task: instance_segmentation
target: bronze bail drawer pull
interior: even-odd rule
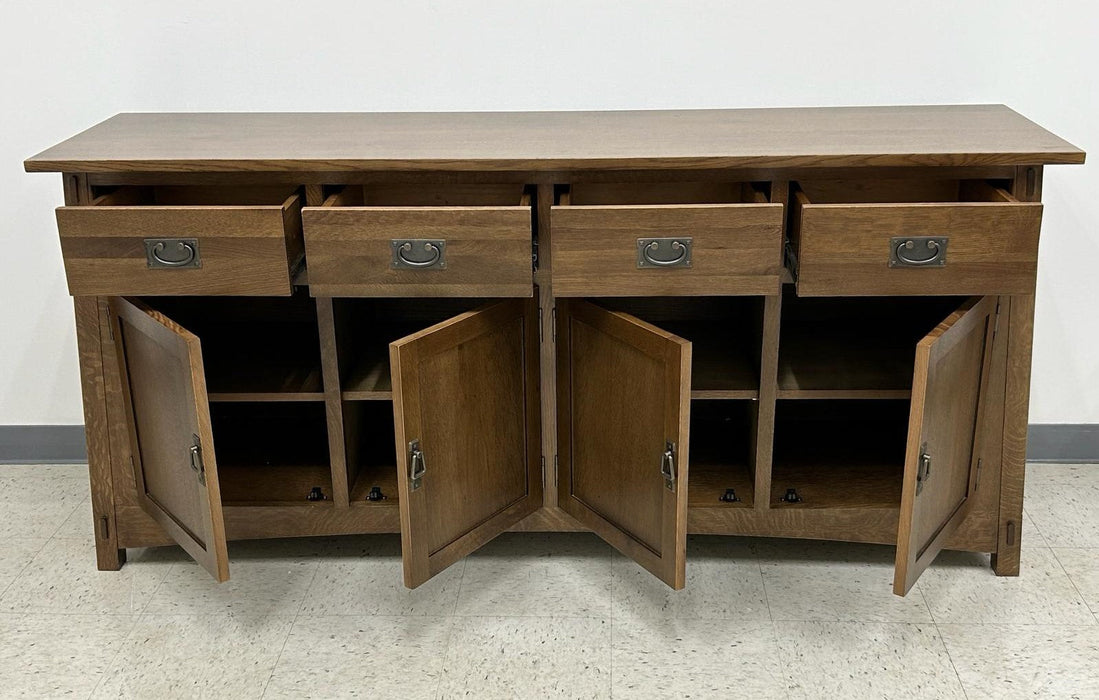
[[[397,239],[390,242],[393,249],[393,255],[391,267],[395,269],[405,268],[420,269],[446,269],[445,254],[446,240],[406,239]],[[412,259],[408,254],[412,253],[415,249],[421,250],[428,255],[427,259],[421,260]]]
[[[895,237],[891,239],[891,257],[889,263],[889,267],[944,267],[946,263],[946,249],[949,237],[939,237],[927,236],[925,237]],[[906,252],[918,248],[925,249],[931,254],[927,257],[923,258],[910,257]]]
[[[691,251],[693,239],[689,238],[642,238],[637,241],[638,251],[637,268],[652,267],[691,267]],[[654,253],[663,248],[668,249],[676,255],[672,258],[662,259],[654,257]]]

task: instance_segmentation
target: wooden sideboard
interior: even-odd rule
[[[1018,575],[1031,351],[1043,165],[1084,162],[1083,152],[1003,106],[536,113],[282,114],[120,114],[26,161],[27,171],[62,172],[66,205],[56,210],[62,253],[76,314],[98,566],[119,569],[127,548],[178,543],[222,582],[230,576],[226,540],[400,532],[406,585],[415,587],[506,530],[591,530],[674,588],[684,587],[687,533],[791,537],[895,544],[895,592],[904,595],[942,548],[990,552],[996,574]]]

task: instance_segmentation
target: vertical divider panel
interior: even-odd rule
[[[541,430],[543,469],[543,505],[547,508],[555,508],[558,504],[557,481],[554,461],[557,453],[556,406],[556,384],[555,301],[551,284],[552,261],[550,255],[551,224],[550,219],[551,208],[554,202],[554,186],[550,184],[539,184],[536,189],[535,205],[538,247],[538,268],[534,274],[539,310],[540,365]]]
[[[315,297],[318,324],[329,450],[332,479],[333,500],[336,507],[341,508],[350,507],[350,485],[349,464],[346,453],[344,427],[343,405],[341,396],[340,375],[333,305],[332,297]]]
[[[754,410],[753,460],[752,471],[754,479],[755,498],[753,505],[755,509],[769,509],[770,502],[777,389],[777,377],[780,339],[782,287],[781,282],[778,294],[764,297],[761,328],[761,340],[759,362],[760,374],[759,397]],[[783,204],[783,234],[788,230],[790,182],[786,181],[773,181],[771,188],[771,202]],[[780,258],[784,257],[784,244],[779,251]]]

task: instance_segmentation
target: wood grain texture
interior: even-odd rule
[[[996,297],[986,297],[968,302],[927,336],[917,347],[899,522],[894,591],[898,595],[906,595],[919,576],[935,558],[972,508],[979,460],[982,454],[982,415],[988,390],[996,307]],[[932,460],[921,481],[920,460],[925,453]]]
[[[331,475],[332,497],[338,507],[347,507],[349,503],[350,486],[354,481],[354,474],[347,460],[344,426],[343,403],[341,392],[336,323],[332,299],[327,297],[318,297],[316,301],[320,353],[324,392]]]
[[[510,188],[515,198],[508,206],[469,205],[405,206],[342,206],[347,196],[331,195],[324,206],[305,208],[303,216],[310,275],[310,293],[325,296],[393,296],[400,297],[463,296],[488,297],[531,296],[532,290],[531,237],[531,211],[529,199],[518,186]],[[392,269],[393,239],[446,239],[446,269]],[[475,187],[458,201],[477,201]],[[384,193],[374,192],[375,200],[387,201]],[[402,201],[402,197],[391,195],[388,201]]]
[[[793,216],[798,219],[798,294],[805,296],[890,295],[918,294],[941,295],[1024,293],[1033,290],[1036,276],[1039,232],[1042,212],[1041,204],[1011,201],[901,204],[874,203],[814,204],[803,191],[796,192]],[[949,236],[945,267],[911,268],[889,268],[891,237]]]
[[[766,203],[739,204],[573,205],[553,206],[552,283],[556,295],[565,297],[778,294],[780,284],[782,237],[782,205]],[[638,269],[638,237],[690,237],[692,241],[692,267]]]
[[[623,313],[607,311],[584,301],[559,301],[558,370],[559,507],[676,590],[685,586],[685,546],[688,488],[691,343]],[[675,445],[675,489],[667,489],[661,473],[661,458],[668,440]]]
[[[140,303],[113,297],[110,302],[122,381],[124,404],[131,428],[131,452],[141,507],[186,551],[220,582],[228,580],[229,570],[218,474],[199,339],[170,319]],[[192,453],[196,438],[204,469],[204,483],[199,480]]]
[[[261,113],[119,114],[25,161],[26,171],[113,172],[138,171],[435,170],[528,170],[846,166],[970,166],[1084,162],[1084,152],[1002,105],[573,112],[392,113]]]
[[[85,423],[85,431],[93,516],[92,525],[96,543],[96,557],[98,570],[118,570],[125,561],[125,553],[119,544],[115,510],[111,447],[109,437],[109,416],[106,401],[106,390],[103,372],[102,337],[108,333],[104,310],[96,297],[76,297],[74,301],[78,352]]]
[[[70,293],[76,295],[290,295],[290,266],[301,254],[299,197],[293,195],[281,204],[241,206],[67,206],[58,208],[56,214]],[[197,238],[202,267],[182,269],[149,269],[143,240],[147,238]]]
[[[537,317],[534,301],[509,300],[465,313],[391,344],[398,479],[406,586],[414,588],[504,531],[542,505],[542,492]],[[423,452],[426,471],[420,488],[413,490],[410,481],[410,441],[418,441]]]

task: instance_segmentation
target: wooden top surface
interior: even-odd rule
[[[121,113],[25,161],[26,171],[99,172],[160,171],[199,172],[395,170],[514,171],[663,168],[682,169],[737,167],[961,166],[1083,163],[1084,152],[1003,105],[805,108],[670,111],[412,113]]]

